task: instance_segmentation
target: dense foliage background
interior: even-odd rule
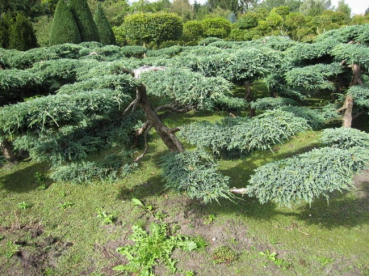
[[[110,27],[105,24],[105,28],[113,28],[118,45],[133,45],[145,43],[149,48],[165,47],[173,45],[195,45],[202,39],[210,36],[239,41],[252,40],[271,35],[276,36],[288,36],[297,41],[312,42],[316,36],[332,29],[336,29],[348,25],[364,24],[369,22],[368,13],[352,16],[350,8],[344,1],[340,1],[337,7],[331,6],[330,1],[322,0],[267,0],[263,1],[249,0],[236,1],[210,0],[203,5],[196,3],[191,5],[188,0],[160,0],[153,2],[142,0],[131,3],[125,0],[107,0],[103,1],[91,0],[81,0],[78,4],[80,12],[73,9],[74,1],[60,1],[71,8],[80,31],[81,41],[99,41],[99,37],[95,36],[96,27],[91,15],[97,12],[98,5],[109,23]],[[9,35],[9,30],[16,20],[16,13],[21,13],[31,22],[40,46],[49,46],[49,36],[58,1],[54,0],[32,1],[18,0],[16,1],[3,1],[0,7],[0,42],[6,48],[10,47],[6,42]],[[158,22],[164,22],[157,13],[169,13],[176,14],[181,20],[184,25],[183,32],[178,31],[178,27],[168,28],[169,24],[165,29],[177,35],[165,35],[161,38],[149,40],[152,44],[147,44],[147,40],[133,39],[124,23],[133,15],[138,16],[137,13],[146,14],[153,14],[145,16],[156,16]],[[153,28],[147,37],[156,37],[159,35]],[[36,47],[32,42],[28,48]],[[64,24],[69,23],[71,19],[67,19]],[[26,32],[33,32],[31,29]],[[90,28],[92,32],[88,34]]]

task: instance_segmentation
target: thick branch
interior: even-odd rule
[[[134,78],[137,80],[138,79],[139,79],[142,73],[153,71],[165,70],[165,67],[161,66],[149,66],[145,65],[141,67],[134,70],[133,71]]]
[[[170,131],[170,129],[163,124],[156,112],[151,106],[146,91],[146,87],[142,84],[137,87],[137,91],[139,99],[139,103],[146,115],[148,121],[151,126],[155,128],[155,129],[163,141],[170,151],[175,152],[183,152],[184,148],[182,144],[179,140],[175,135],[175,131]],[[142,73],[152,71],[165,70],[165,67],[144,66],[137,69],[133,70],[135,80],[139,79]]]
[[[149,122],[150,121],[146,121],[141,128],[136,131],[135,135],[138,136],[142,134],[148,127],[152,127]]]
[[[247,194],[248,190],[247,192],[247,188],[234,188],[230,189],[230,192],[237,194],[241,194],[242,195]]]
[[[347,109],[347,108],[345,105],[343,106],[335,111],[335,112],[339,113]]]
[[[141,128],[138,129],[135,133],[135,139],[134,146],[132,147],[137,147],[139,140],[139,136],[143,134],[147,129],[147,128],[152,127],[149,122],[150,121],[146,121]]]
[[[350,85],[350,86],[357,85],[362,85],[363,83],[361,79],[361,68],[359,64],[353,64],[351,68],[352,68],[353,74],[352,79]]]
[[[166,105],[164,105],[160,106],[155,109],[155,112],[158,112],[162,110],[169,110],[176,113],[186,113],[192,110],[194,108],[190,107],[178,108],[175,107],[170,104]]]
[[[155,111],[151,106],[146,93],[146,89],[144,85],[140,85],[137,89],[140,94],[140,99],[139,103],[142,108],[146,114],[147,119],[149,124],[153,126],[163,141],[170,151],[177,152],[183,152],[184,148],[182,144],[179,140],[174,133],[176,131],[171,131],[168,127],[164,125]]]
[[[252,101],[251,94],[252,90],[251,92],[251,83],[249,81],[245,81],[244,84],[245,90],[245,94],[244,99],[249,102]]]
[[[148,134],[150,130],[152,127],[152,125],[149,125],[146,130],[145,133],[144,137],[145,141],[145,148],[141,155],[140,155],[133,161],[136,162],[137,162],[144,157],[148,150]]]
[[[174,128],[170,129],[169,129],[168,133],[174,133],[179,131],[181,130],[177,127]]]
[[[251,83],[249,81],[245,81],[244,84],[244,85],[246,92],[244,98],[247,102],[249,102],[253,101],[253,98],[251,88]],[[249,110],[249,116],[251,117],[255,116],[255,114],[256,110],[250,107]]]
[[[344,105],[346,107],[343,119],[343,127],[346,128],[351,128],[352,122],[352,113],[354,101],[352,96],[348,95],[347,94],[346,99]]]
[[[136,109],[140,99],[140,95],[137,89],[136,90],[136,97],[128,106],[124,111],[122,115],[123,116],[125,116],[129,111],[130,110],[132,109],[132,114]]]
[[[19,159],[18,157],[14,152],[13,143],[7,140],[4,140],[0,142],[0,147],[3,153],[3,155],[7,161],[11,163],[15,163],[20,160]]]

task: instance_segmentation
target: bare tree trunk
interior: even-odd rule
[[[15,162],[19,161],[18,156],[14,153],[13,146],[11,142],[7,140],[3,140],[0,144],[1,149],[6,160],[11,163],[15,163]]]
[[[343,127],[346,128],[351,128],[352,123],[352,119],[353,101],[354,103],[352,96],[348,95],[347,94],[344,105],[345,107],[345,112],[343,118]]]
[[[244,100],[248,102],[252,102],[253,100],[253,98],[251,88],[251,83],[249,81],[246,81],[245,80],[244,85],[246,92],[244,98]],[[249,110],[249,116],[251,117],[255,116],[255,109],[254,109],[250,107]]]
[[[354,103],[354,99],[351,95],[347,95],[344,103],[343,107],[338,110],[339,111],[345,111],[344,115],[343,116],[343,127],[347,128],[351,128],[352,124],[353,117],[352,115]],[[353,74],[352,79],[350,85],[350,87],[356,85],[361,85],[363,84],[361,78],[361,69],[359,64],[354,64],[350,66],[352,68]]]
[[[180,130],[177,128],[170,129],[164,125],[157,114],[153,109],[150,104],[149,100],[148,100],[145,86],[141,84],[137,89],[139,96],[139,103],[146,115],[148,121],[150,125],[155,128],[155,129],[163,141],[170,151],[175,152],[184,152],[185,149],[179,139],[176,137],[175,132]]]
[[[353,76],[351,81],[350,86],[357,85],[361,85],[363,84],[361,78],[361,68],[359,64],[353,64],[352,66]]]

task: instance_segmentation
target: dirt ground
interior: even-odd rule
[[[8,245],[7,256],[6,263],[0,264],[0,275],[17,276],[33,276],[44,275],[57,266],[58,258],[70,247],[74,245],[70,242],[63,242],[60,238],[44,235],[43,226],[36,223],[28,225],[14,225],[11,227],[0,227],[1,236],[11,236],[16,241]]]

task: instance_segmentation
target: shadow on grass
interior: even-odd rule
[[[277,216],[293,217],[306,223],[312,225],[318,225],[324,228],[331,229],[341,227],[351,228],[357,226],[369,223],[369,181],[367,175],[363,175],[359,181],[355,181],[359,191],[342,192],[331,193],[329,203],[323,198],[315,200],[311,207],[307,204],[301,204],[294,208],[294,212],[284,211],[285,209],[272,202],[261,205],[257,199],[246,196],[242,197],[240,196],[233,202],[224,199],[208,204],[204,204],[196,200],[188,200],[184,208],[193,212],[201,214],[221,214],[233,216],[242,216],[260,220],[267,220]],[[313,145],[297,147],[291,151],[278,153],[277,154],[262,152],[255,152],[249,157],[235,164],[226,160],[222,160],[221,173],[230,177],[231,181],[231,187],[246,187],[249,179],[255,169],[268,162],[284,158],[308,151],[319,145]],[[135,198],[143,200],[149,197],[158,196],[166,192],[164,187],[165,183],[161,175],[150,177],[147,181],[131,188],[122,188],[119,193],[118,198],[128,200]],[[158,159],[163,153],[149,157],[154,159],[157,167],[160,165]],[[178,195],[178,201],[187,195]]]
[[[190,112],[183,114],[176,114],[174,113],[169,116],[171,117],[167,117],[163,119],[164,124],[168,126],[169,127],[178,127],[196,122],[202,121],[206,121],[213,122],[218,121],[224,117],[228,116],[228,113],[224,111],[219,111],[215,113],[210,111],[200,111],[198,112]]]
[[[184,209],[200,215],[213,214],[220,214],[228,216],[240,216],[247,217],[258,220],[268,220],[280,215],[288,217],[293,217],[310,225],[318,225],[323,228],[332,229],[340,227],[352,228],[360,225],[369,224],[369,182],[364,182],[361,190],[365,190],[366,196],[358,197],[352,192],[341,193],[337,192],[332,194],[329,201],[329,206],[325,199],[320,199],[313,202],[311,207],[307,204],[300,205],[300,207],[295,208],[295,212],[287,212],[280,209],[276,203],[270,202],[263,205],[255,198],[237,196],[234,202],[224,199],[219,200],[219,203],[215,202],[205,204],[198,200],[187,200]],[[165,193],[164,183],[161,176],[151,178],[146,182],[131,188],[122,188],[119,193],[118,199],[130,200],[133,198],[137,198],[143,201],[149,197],[154,197],[159,196]],[[187,195],[178,195],[178,201],[182,200]]]
[[[15,165],[10,165],[16,167],[8,169],[14,171],[7,174],[5,166],[2,169],[2,174],[0,177],[0,187],[9,191],[19,193],[25,193],[38,188],[43,185],[49,186],[51,181],[47,179],[45,183],[38,183],[36,176],[35,177],[36,172],[40,173],[44,175],[48,170],[48,166],[44,163],[34,163],[30,164],[27,160]]]
[[[329,203],[325,198],[321,198],[314,201],[310,207],[308,204],[302,204],[294,208],[296,212],[286,212],[276,204],[271,202],[261,205],[256,198],[251,198],[246,196],[242,198],[244,200],[236,200],[236,204],[225,200],[221,200],[219,205],[215,203],[209,204],[201,208],[209,213],[217,213],[230,214],[237,213],[238,215],[265,220],[270,219],[277,215],[281,215],[289,217],[292,216],[299,220],[304,221],[309,225],[318,225],[324,228],[331,229],[341,227],[351,228],[361,225],[369,224],[369,171],[365,171],[354,180],[358,190],[330,193]],[[239,188],[247,186],[248,180],[256,168],[260,166],[260,162],[269,162],[263,158],[262,152],[260,157],[246,160],[235,167],[225,169],[222,173],[231,177],[231,185]],[[310,146],[297,149],[298,153],[304,152],[310,150]],[[293,155],[297,153],[288,153],[288,155]]]
[[[130,200],[133,198],[137,198],[138,199],[143,200],[148,197],[153,196],[158,196],[164,193],[165,189],[163,181],[161,176],[151,177],[147,182],[135,186],[131,188],[127,188],[125,187],[121,188],[118,194],[117,199]]]
[[[330,229],[338,227],[344,227],[351,228],[360,225],[369,224],[369,182],[365,181],[360,184],[360,195],[358,195],[358,191],[346,192],[341,193],[337,191],[330,196],[329,202],[323,199],[313,202],[311,207],[308,205],[298,208],[299,214],[296,215],[298,219],[306,221],[307,224],[318,225],[325,228]]]

